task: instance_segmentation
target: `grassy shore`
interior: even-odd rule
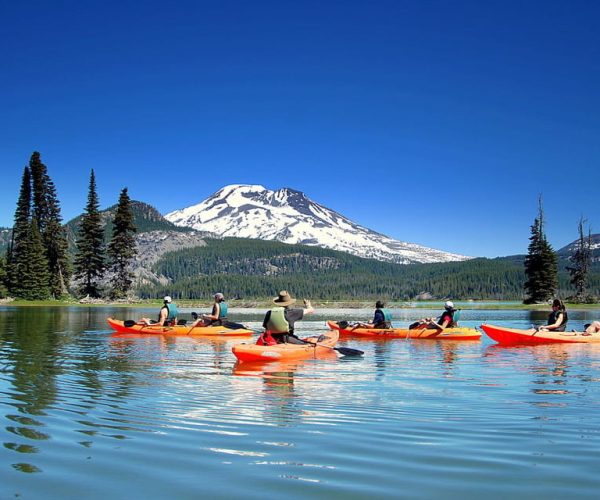
[[[117,301],[97,300],[82,302],[74,299],[38,301],[4,300],[0,300],[0,306],[37,307],[54,307],[58,306],[81,307],[159,307],[163,304],[161,300]],[[465,310],[500,310],[504,309],[519,310],[549,310],[551,304],[524,304],[514,301],[454,301],[455,307]],[[340,301],[326,301],[312,300],[313,306],[317,309],[348,309],[374,308],[374,301],[370,300]],[[386,304],[386,308],[395,309],[409,308],[438,309],[443,307],[443,301],[391,301]],[[230,308],[262,308],[267,309],[273,305],[270,299],[258,299],[254,300],[232,300],[228,302]],[[176,302],[179,308],[211,308],[212,300],[203,301],[195,300],[177,300]],[[591,310],[600,308],[600,304],[572,304],[566,303],[567,309]],[[301,307],[303,301],[299,300],[296,306]]]

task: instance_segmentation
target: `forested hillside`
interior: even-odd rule
[[[226,238],[222,240],[206,240],[207,246],[167,253],[155,264],[153,271],[168,278],[172,284],[158,287],[146,286],[138,290],[143,297],[153,297],[168,293],[177,297],[194,299],[208,296],[216,291],[222,291],[229,297],[252,298],[271,297],[278,289],[290,289],[295,295],[324,299],[357,299],[382,298],[398,300],[409,300],[426,293],[435,298],[451,297],[457,299],[523,299],[523,256],[492,259],[481,258],[463,262],[428,264],[400,265],[359,258],[348,254],[319,248],[246,239]],[[569,279],[564,267],[567,262],[564,258],[561,262],[560,281],[561,295],[570,295]],[[595,263],[589,289],[596,295],[600,293],[600,267]]]
[[[187,232],[192,232],[191,228],[179,227],[168,221],[153,207],[143,202],[132,200],[131,206],[134,217],[134,225],[138,233],[142,233],[159,230],[164,231]],[[104,239],[106,243],[110,240],[112,233],[112,222],[117,205],[114,205],[100,212],[104,223]],[[65,224],[70,250],[74,252],[75,244],[81,219],[81,215]]]

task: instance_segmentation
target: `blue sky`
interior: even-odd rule
[[[115,204],[121,189],[128,186],[131,197],[151,204],[163,213],[197,203],[225,185],[235,183],[261,184],[272,189],[290,187],[370,228],[402,240],[469,255],[494,257],[526,252],[539,194],[543,194],[547,237],[556,249],[576,239],[578,218],[585,216],[594,232],[600,232],[598,203],[600,144],[600,2],[590,1],[269,1],[117,2],[109,1],[3,2],[0,8],[0,171],[0,225],[11,227],[23,168],[34,150],[39,150],[57,189],[65,222],[82,212],[86,202],[90,168],[95,170],[101,207]]]

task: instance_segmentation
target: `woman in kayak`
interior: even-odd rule
[[[219,292],[214,295],[214,302],[212,310],[210,314],[203,314],[191,325],[192,327],[199,326],[223,326],[227,319],[228,307],[223,294]]]
[[[273,338],[279,343],[304,344],[304,341],[298,338],[294,333],[295,322],[303,319],[304,315],[313,313],[314,310],[309,300],[304,299],[304,308],[290,308],[297,300],[292,298],[287,291],[281,291],[277,297],[272,300],[276,307],[267,312],[264,318],[263,325],[266,331],[270,331]]]
[[[163,300],[163,305],[160,309],[157,322],[148,318],[143,318],[139,321],[147,325],[168,326],[172,326],[177,325],[177,313],[178,313],[176,304],[172,302],[172,298],[169,296],[165,296]]]
[[[385,305],[384,301],[378,300],[375,305],[375,309],[374,316],[372,321],[368,323],[356,323],[358,324],[351,329],[361,328],[382,329],[388,329],[392,328],[392,316],[390,312],[386,309],[384,309]]]
[[[537,329],[543,331],[551,331],[564,332],[566,329],[568,319],[568,315],[565,307],[563,303],[560,299],[554,299],[552,305],[552,311],[548,317],[548,321],[547,325],[542,326]]]

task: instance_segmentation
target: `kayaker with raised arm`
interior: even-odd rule
[[[309,300],[304,299],[304,308],[290,308],[297,300],[292,298],[287,291],[280,291],[278,297],[273,299],[274,307],[266,313],[263,323],[265,330],[269,331],[274,339],[279,343],[305,344],[305,342],[298,338],[294,333],[295,323],[303,319],[304,315],[313,313],[314,309]]]
[[[537,329],[540,331],[551,331],[562,332],[566,331],[566,328],[568,320],[568,315],[566,309],[563,302],[559,299],[554,299],[552,305],[552,311],[548,317],[548,321],[547,325],[542,326]]]
[[[226,321],[227,321],[228,307],[223,294],[219,292],[214,294],[214,302],[212,310],[210,314],[202,314],[191,326],[223,326]]]
[[[165,296],[163,300],[163,305],[160,309],[157,322],[148,318],[142,318],[140,322],[148,325],[161,326],[173,326],[177,324],[177,315],[178,313],[176,304],[172,302],[172,298],[169,296]]]

